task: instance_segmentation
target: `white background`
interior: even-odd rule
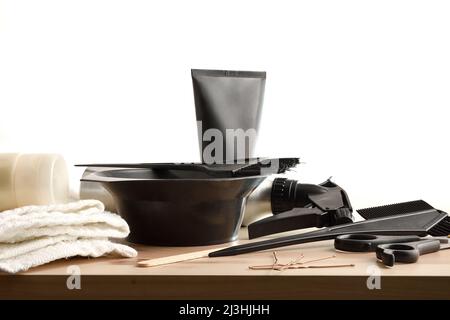
[[[63,154],[70,163],[111,161],[199,161],[190,68],[204,68],[267,71],[266,95],[257,152],[258,156],[300,156],[305,163],[298,169],[297,176],[304,182],[318,183],[330,176],[348,191],[355,208],[423,198],[438,208],[450,210],[449,132],[450,78],[450,1],[260,1],[181,1],[66,1],[15,1],[0,1],[0,152],[54,152]]]

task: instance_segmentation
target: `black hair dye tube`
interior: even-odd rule
[[[234,163],[255,157],[254,152],[262,109],[266,76],[266,72],[244,71],[209,70],[191,69],[193,84],[199,142],[202,162],[209,164],[216,163]]]

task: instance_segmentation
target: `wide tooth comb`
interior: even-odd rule
[[[450,217],[447,217],[431,228],[428,232],[430,235],[435,236],[449,236],[450,234]]]
[[[381,206],[361,209],[356,210],[365,220],[373,219],[402,214],[405,214],[417,212],[429,210],[433,210],[434,208],[426,202],[422,200],[415,200],[417,201],[412,201]]]

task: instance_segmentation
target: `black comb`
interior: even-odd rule
[[[413,201],[392,204],[375,207],[360,209],[356,210],[363,218],[367,220],[372,219],[379,218],[401,214],[405,214],[422,211],[433,210],[434,208],[426,202],[422,200],[417,200]]]
[[[369,208],[359,209],[357,211],[363,218],[367,220],[386,217],[390,216],[407,214],[417,212],[433,210],[437,210],[426,202],[422,200],[416,200],[407,202],[392,204]],[[440,222],[431,228],[427,233],[433,236],[448,236],[450,233],[450,217],[446,217]]]
[[[430,235],[435,236],[449,236],[450,234],[450,217],[447,216],[447,217],[437,224],[431,228],[428,232]]]

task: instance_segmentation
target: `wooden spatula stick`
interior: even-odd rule
[[[158,258],[139,261],[137,266],[144,267],[151,267],[169,264],[186,261],[203,258],[208,257],[209,253],[217,250],[217,248],[211,249],[183,254],[176,255]]]

